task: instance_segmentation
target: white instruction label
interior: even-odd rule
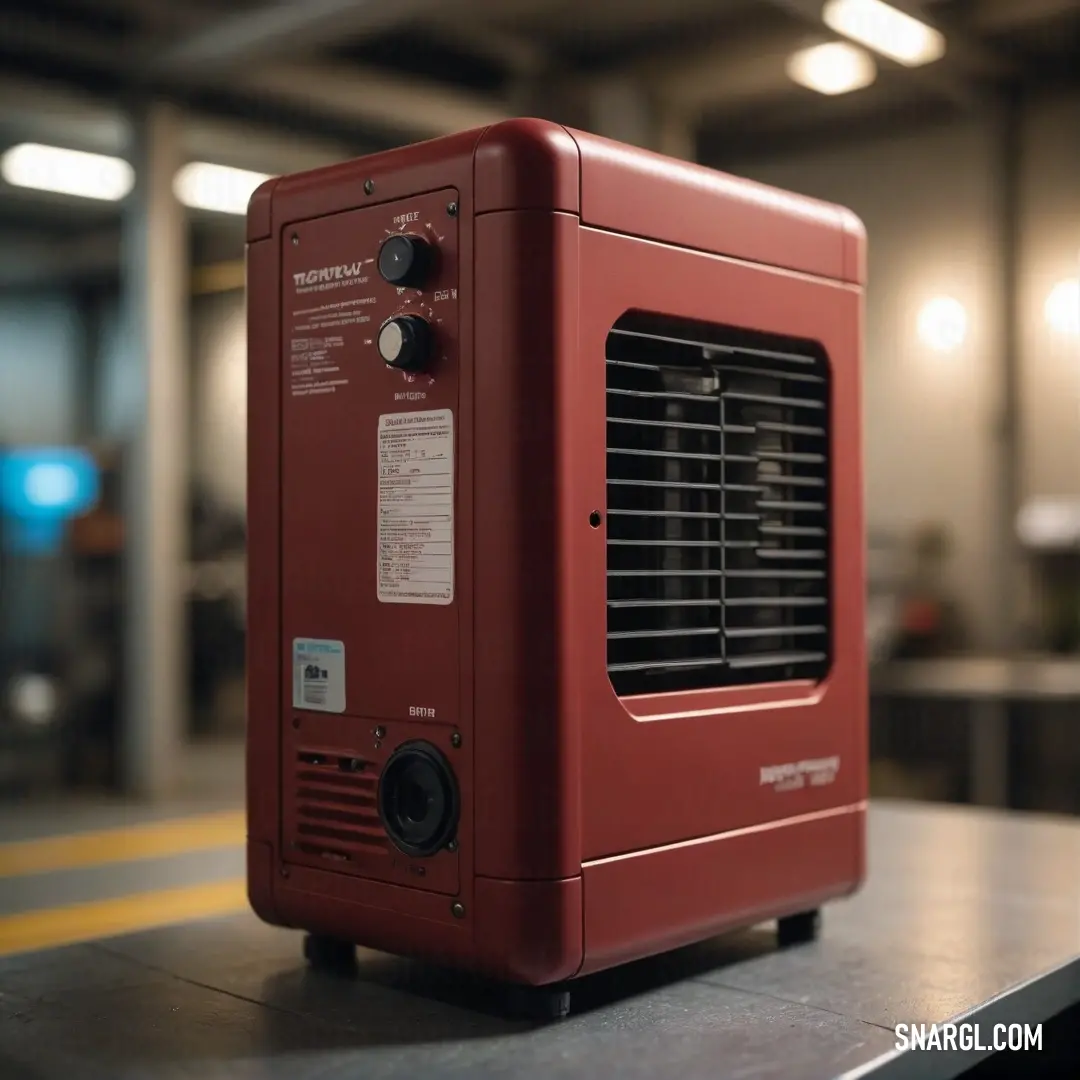
[[[344,713],[346,706],[345,683],[345,657],[344,644],[339,641],[314,639],[294,639],[292,663],[293,671],[293,707],[297,709],[337,713]]]
[[[378,444],[378,598],[381,602],[447,605],[454,600],[454,435],[452,410],[446,410],[384,414],[379,417]]]

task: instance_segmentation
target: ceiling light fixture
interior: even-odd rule
[[[174,181],[174,192],[181,203],[190,208],[236,215],[246,215],[249,200],[254,191],[268,179],[268,175],[205,162],[193,162],[184,166],[177,174]]]
[[[1045,303],[1044,314],[1048,325],[1055,331],[1061,334],[1080,337],[1080,278],[1071,278],[1059,282],[1050,293]]]
[[[822,94],[833,96],[859,90],[872,84],[876,80],[877,69],[872,57],[862,50],[846,43],[832,42],[801,50],[790,57],[786,68],[788,76],[795,83]]]
[[[931,63],[944,56],[946,48],[945,38],[940,32],[906,13],[880,0],[827,0],[822,13],[823,22],[834,32],[859,43],[904,66],[915,67]]]
[[[33,143],[23,143],[8,149],[0,159],[0,174],[7,183],[13,186],[66,195],[108,201],[120,201],[131,191],[135,180],[134,170],[128,162],[116,157]]]
[[[919,336],[928,347],[939,352],[950,352],[960,347],[967,336],[968,320],[967,312],[960,302],[950,297],[937,297],[926,304],[919,314],[918,323]]]

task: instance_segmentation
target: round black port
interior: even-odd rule
[[[456,780],[448,761],[434,745],[420,740],[401,744],[393,753],[382,771],[378,792],[378,811],[384,827],[392,843],[408,856],[430,857],[446,846],[456,831],[459,814],[459,794]]]

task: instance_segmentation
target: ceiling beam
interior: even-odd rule
[[[747,104],[797,92],[786,72],[787,60],[796,49],[828,40],[829,34],[809,31],[792,33],[790,29],[774,29],[736,35],[727,33],[719,41],[706,41],[699,46],[651,56],[635,65],[635,71],[650,87],[655,97],[667,107],[692,113],[717,107],[737,108]]]
[[[348,67],[321,64],[317,65],[280,66],[238,72],[230,85],[260,98],[300,106],[336,120],[372,125],[411,137],[428,138],[492,124],[509,117],[508,109],[502,103],[431,81]]]
[[[955,115],[946,110],[929,111],[921,104],[897,105],[883,109],[863,102],[864,95],[847,95],[830,100],[825,114],[810,101],[766,119],[755,117],[753,121],[709,133],[702,141],[702,160],[714,167],[753,176],[755,164],[781,161],[789,164],[803,154],[817,159],[823,153],[870,146],[876,142],[921,135],[952,123]]]
[[[968,18],[968,24],[976,30],[989,33],[1012,30],[1048,22],[1067,15],[1080,13],[1080,0],[980,0]]]
[[[123,48],[115,39],[99,35],[62,31],[55,21],[19,12],[4,13],[3,22],[4,43],[9,47],[15,47],[20,55],[31,56],[35,54],[96,70],[106,69],[110,62],[114,68],[123,64]]]
[[[499,29],[451,18],[426,23],[425,29],[437,40],[470,56],[496,64],[512,75],[520,78],[536,76],[548,66],[550,59],[545,48],[535,40]]]
[[[239,12],[216,20],[153,57],[152,66],[158,70],[189,75],[297,55],[329,43],[341,43],[365,34],[371,34],[431,13],[440,5],[438,0],[303,0],[278,0],[252,10]]]
[[[118,156],[126,155],[129,144],[129,125],[123,111],[115,105],[51,82],[0,76],[0,147],[23,140],[43,142],[68,148]],[[242,124],[190,112],[185,115],[183,138],[184,151],[187,158],[273,174],[302,171],[343,160],[360,152],[358,147],[290,135],[286,139],[274,128],[246,122]]]
[[[318,64],[267,65],[236,64],[207,83],[220,90],[234,91],[252,99],[362,127],[371,124],[406,139],[433,137],[495,122],[508,116],[506,103],[440,83],[353,66]],[[25,53],[80,64],[116,78],[125,56],[146,53],[132,43],[126,49],[107,36],[68,32],[58,33],[53,25],[32,17],[21,16],[4,19],[5,42],[16,42]],[[186,90],[192,82],[182,71],[166,75],[156,71],[146,71],[144,91],[167,93]]]
[[[89,152],[116,155],[123,153],[128,140],[128,126],[122,113],[113,106],[96,100],[88,95],[74,93],[65,86],[46,81],[6,76],[0,76],[0,131],[6,142],[35,141]]]

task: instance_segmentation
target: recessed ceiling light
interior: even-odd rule
[[[1076,336],[1080,334],[1080,278],[1071,278],[1060,282],[1056,285],[1047,298],[1044,309],[1045,318],[1050,327],[1058,333]]]
[[[120,158],[34,143],[23,143],[8,149],[0,160],[0,174],[8,184],[19,187],[98,200],[117,201],[124,198],[133,188],[135,177],[131,165]]]
[[[877,71],[873,59],[864,51],[847,43],[835,42],[811,47],[792,54],[787,64],[787,75],[796,83],[819,93],[832,96],[850,92],[867,87],[875,81]]]
[[[961,303],[954,298],[942,296],[931,300],[923,307],[918,319],[918,334],[925,344],[936,351],[943,352],[954,351],[963,343],[967,335],[968,321],[967,312]]]
[[[268,179],[268,175],[205,162],[194,162],[186,165],[177,173],[174,183],[174,191],[178,199],[190,208],[240,215],[246,214],[249,200],[254,191]]]
[[[828,0],[822,12],[822,20],[833,31],[901,64],[910,67],[920,66],[936,61],[944,55],[946,46],[944,36],[937,30],[880,0]]]

